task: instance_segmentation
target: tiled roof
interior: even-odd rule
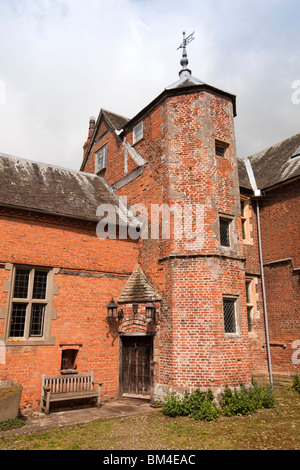
[[[300,133],[293,136],[256,154],[249,157],[250,162],[255,176],[257,187],[260,189],[264,189],[289,180],[300,175],[300,156],[294,156],[300,148]]]
[[[129,119],[125,117],[111,112],[106,110],[102,110],[102,111],[105,116],[109,121],[113,127],[117,130],[121,130],[129,120]]]
[[[100,204],[111,204],[118,212],[119,202],[112,190],[102,178],[95,175],[63,168],[10,156],[0,153],[0,205],[21,209],[49,213],[56,215],[88,220],[93,221],[100,221],[95,212]]]

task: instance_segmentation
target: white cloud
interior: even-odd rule
[[[5,104],[0,104],[0,151],[78,169],[82,158],[82,146],[87,135],[89,116],[98,114],[101,107],[131,117],[153,99],[167,86],[177,80],[179,70],[181,33],[184,28],[188,34],[195,30],[196,40],[189,45],[188,56],[193,74],[206,82],[237,94],[236,132],[239,154],[245,155],[259,150],[299,131],[299,107],[291,102],[291,83],[300,78],[298,45],[299,37],[297,20],[300,8],[298,0],[267,0],[263,2],[244,0],[169,1],[165,0],[48,0],[0,0],[1,15],[0,24],[0,55],[1,63],[0,80],[5,86]]]

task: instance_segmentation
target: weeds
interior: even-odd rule
[[[21,428],[25,424],[24,420],[17,418],[13,418],[15,419],[10,419],[1,423],[0,424],[0,431],[5,431],[11,429]]]

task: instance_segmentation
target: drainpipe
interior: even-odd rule
[[[257,217],[258,239],[259,253],[260,263],[261,277],[262,291],[264,311],[265,330],[266,340],[267,355],[269,374],[269,378],[271,386],[273,386],[273,379],[271,358],[270,347],[269,334],[268,319],[266,298],[265,283],[263,261],[261,237],[260,215],[259,200],[262,196],[262,191],[258,189],[256,181],[252,167],[249,158],[245,158],[245,164],[250,182],[254,193],[254,198],[256,199]]]
[[[259,198],[256,199],[257,217],[258,236],[259,252],[260,262],[261,276],[262,290],[264,310],[265,329],[266,337],[266,341],[267,353],[269,373],[270,383],[273,387],[272,363],[271,362],[270,344],[269,337],[268,317],[267,310],[266,295],[265,288],[264,269],[263,264],[262,247],[261,238],[260,217]]]

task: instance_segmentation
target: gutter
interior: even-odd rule
[[[260,210],[259,201],[263,196],[262,190],[258,189],[252,167],[249,158],[245,158],[245,164],[253,191],[253,195],[256,200],[257,218],[258,239],[260,263],[261,275],[262,291],[264,311],[265,329],[266,341],[267,355],[269,374],[270,383],[273,387],[272,361],[271,363],[270,343],[269,334],[268,317],[266,297],[265,282],[264,269],[262,249],[261,233],[260,214]]]

